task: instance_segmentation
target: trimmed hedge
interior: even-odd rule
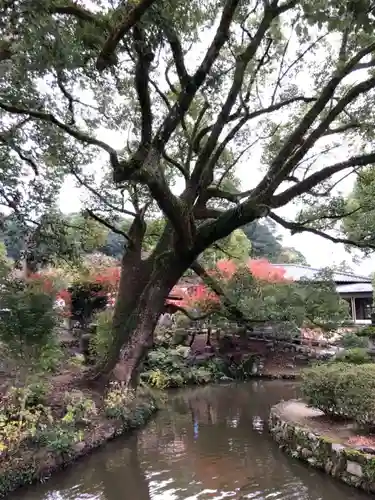
[[[351,419],[364,426],[375,426],[375,364],[369,364],[357,365],[342,363],[333,363],[335,364],[320,365],[304,370],[302,377],[302,393],[305,400],[308,404],[321,410],[326,414],[332,416],[337,416]]]

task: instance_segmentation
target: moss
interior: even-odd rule
[[[366,491],[374,491],[375,479],[375,458],[357,450],[344,447],[339,441],[325,435],[316,435],[313,428],[302,428],[287,421],[285,422],[285,415],[283,411],[284,402],[272,408],[271,413],[273,417],[273,426],[270,430],[273,437],[278,441],[280,448],[284,450],[293,457],[298,458],[306,462],[312,466],[323,470],[328,474],[354,487],[360,488]],[[347,473],[347,461],[356,462],[362,467],[363,477],[357,477]],[[294,426],[294,438],[289,440],[290,428]],[[335,452],[332,445],[340,445],[340,453]]]
[[[320,440],[324,442],[324,443],[331,444],[335,444],[338,442],[328,436],[324,436],[324,435],[320,437]]]
[[[371,459],[368,459],[362,468],[365,478],[372,483],[375,482],[375,458]]]
[[[364,456],[364,454],[357,450],[347,448],[344,450],[344,454],[347,458],[352,460],[355,461],[355,459],[359,458]]]

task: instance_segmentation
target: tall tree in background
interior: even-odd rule
[[[282,244],[282,237],[277,233],[276,226],[273,220],[265,219],[265,222],[254,221],[242,228],[244,232],[251,242],[251,256],[257,258],[265,258],[273,263],[293,263],[297,264],[308,265],[306,259],[302,253],[293,247],[284,247]]]
[[[159,0],[134,3],[95,1],[95,8],[85,2],[20,0],[16,2],[1,0],[0,21],[2,28],[0,80],[1,140],[1,202],[14,211],[18,219],[34,219],[53,205],[66,177],[71,176],[88,193],[84,200],[87,215],[127,239],[127,250],[122,259],[122,273],[113,322],[115,340],[105,365],[98,367],[98,376],[112,371],[120,357],[126,363],[114,373],[129,384],[144,354],[169,291],[203,251],[238,228],[266,216],[291,231],[311,231],[339,242],[346,238],[326,234],[332,227],[326,222],[344,215],[334,190],[342,178],[375,162],[373,113],[375,52],[373,6],[371,0],[313,0],[229,0],[193,2]],[[165,218],[165,227],[149,255],[141,258],[148,220],[160,214]],[[246,166],[246,180],[259,179],[242,192],[233,186],[232,175],[237,165]],[[297,220],[286,220],[278,210],[292,202],[305,203]],[[117,225],[120,216],[133,219],[128,232]]]

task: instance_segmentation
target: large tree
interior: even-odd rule
[[[331,209],[330,194],[341,178],[375,161],[372,106],[375,86],[375,52],[373,4],[371,0],[271,0],[187,2],[163,0],[131,2],[97,0],[93,3],[64,0],[1,0],[0,102],[1,118],[1,201],[21,218],[33,218],[52,203],[67,175],[88,191],[85,201],[85,213],[127,239],[113,324],[115,342],[106,363],[97,370],[99,374],[111,372],[120,358],[126,362],[113,372],[129,384],[144,354],[169,291],[203,251],[238,228],[266,216],[290,230],[313,230],[324,235],[324,228],[312,229],[311,216],[293,221],[281,217],[279,208],[301,200],[315,211],[317,200],[323,200],[321,209]],[[164,216],[165,227],[146,259],[141,252],[149,217]],[[242,193],[231,181],[235,167],[240,166],[247,185]],[[119,216],[133,218],[128,232],[117,226]]]

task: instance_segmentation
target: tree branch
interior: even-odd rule
[[[152,119],[151,102],[149,88],[149,74],[151,65],[154,55],[151,49],[147,43],[143,31],[138,26],[134,26],[133,30],[134,44],[135,50],[137,54],[137,59],[135,67],[135,85],[140,106],[141,112],[141,143],[143,147],[145,147],[150,144],[152,136]]]
[[[262,115],[265,114],[280,110],[285,106],[288,106],[294,103],[298,102],[311,103],[316,101],[316,98],[310,97],[301,96],[297,96],[271,105],[265,108],[259,110],[253,111],[248,113],[248,119],[249,121]],[[213,129],[214,123],[205,127],[198,133],[194,142],[194,148],[195,152],[198,152],[200,148],[200,143],[205,135],[206,135]],[[243,113],[243,109],[241,105],[240,109],[229,115],[228,119],[226,123],[233,121],[242,117]]]
[[[212,312],[208,312],[200,315],[195,315],[193,314],[185,308],[181,306],[180,306],[173,302],[166,305],[173,308],[174,312],[181,312],[189,319],[193,321],[199,321],[205,319],[213,314]]]
[[[361,93],[375,85],[375,78],[372,78],[353,87],[339,102],[330,112],[317,128],[313,131],[307,139],[303,141],[303,137],[323,110],[327,104],[332,99],[337,88],[345,77],[349,75],[362,58],[375,50],[375,44],[374,42],[361,50],[340,69],[336,71],[325,87],[322,90],[319,97],[307,112],[299,124],[287,139],[276,157],[273,161],[266,175],[254,191],[253,196],[266,195],[274,192],[286,176],[288,176],[295,164],[302,159],[307,149],[313,145],[316,141],[327,129],[332,122],[345,107],[349,103]],[[302,143],[303,145],[295,152],[296,148]]]
[[[126,240],[130,241],[129,237],[126,233],[115,226],[110,222],[106,219],[96,214],[91,210],[86,208],[85,213],[93,219],[106,227],[115,233],[120,235],[124,237]]]
[[[0,102],[0,108],[12,114],[24,115],[47,122],[55,125],[59,128],[67,133],[71,136],[80,141],[101,148],[109,154],[111,163],[114,169],[120,166],[118,159],[117,152],[110,146],[106,143],[97,139],[62,122],[50,113],[26,109]]]
[[[324,168],[318,171],[286,190],[272,198],[270,205],[273,208],[277,208],[283,206],[296,197],[308,192],[313,188],[336,173],[346,169],[358,166],[364,166],[375,163],[375,153],[365,155],[355,156],[346,161],[340,162]]]
[[[214,37],[207,51],[203,60],[185,88],[182,89],[176,102],[160,127],[152,145],[160,151],[164,146],[174,131],[189,108],[197,92],[204,82],[207,76],[218,56],[222,48],[228,39],[230,27],[232,20],[240,0],[226,0],[222,13],[220,21]]]
[[[164,28],[163,28],[170,46],[177,74],[182,88],[186,87],[190,81],[190,77],[186,69],[184,59],[184,53],[181,44],[180,40],[176,32],[172,27],[173,26],[168,25],[168,21],[164,21]]]
[[[115,25],[111,31],[96,61],[96,68],[101,72],[111,66],[116,64],[116,57],[115,52],[119,43],[130,30],[141,18],[146,11],[157,0],[139,0],[134,7],[129,9],[126,5],[124,9],[123,4],[118,8],[125,11],[120,22]],[[118,17],[118,10],[114,15],[114,17]]]
[[[225,308],[226,316],[235,321],[244,324],[249,330],[253,330],[254,323],[263,323],[263,321],[252,320],[245,315],[244,312],[239,309],[228,296],[225,292],[221,285],[219,281],[209,274],[203,266],[196,261],[194,261],[190,268],[201,278],[203,282],[217,294],[220,299],[222,304]]]
[[[81,21],[88,22],[94,24],[98,27],[102,28],[104,27],[108,27],[104,20],[102,20],[93,13],[74,2],[67,1],[65,5],[54,5],[48,7],[48,11],[53,14],[53,13],[72,16]]]
[[[213,164],[208,164],[208,160],[215,148],[220,135],[229,118],[231,112],[241,90],[246,70],[250,62],[256,53],[263,39],[265,34],[273,21],[280,14],[280,9],[268,8],[266,6],[262,20],[259,25],[256,33],[251,41],[244,50],[237,58],[232,84],[225,101],[220,111],[216,121],[205,144],[200,153],[194,169],[192,173],[190,182],[183,195],[190,203],[194,200],[199,189],[205,188],[210,181]],[[246,119],[249,119],[247,114]]]
[[[328,234],[320,230],[310,227],[306,227],[301,224],[286,220],[280,217],[274,213],[270,211],[269,217],[273,219],[277,223],[285,228],[290,230],[292,234],[307,232],[311,233],[324,238],[334,243],[341,243],[341,244],[354,246],[363,249],[370,248],[375,250],[375,244],[372,244],[363,242],[359,242],[349,239],[339,237],[335,237]]]

